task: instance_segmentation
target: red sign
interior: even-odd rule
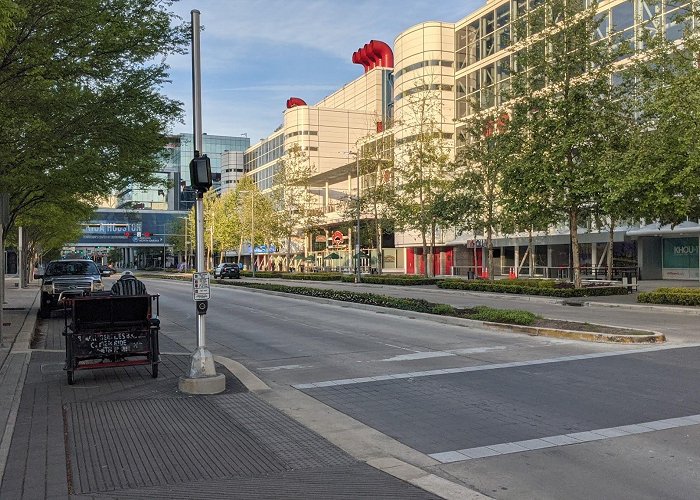
[[[334,231],[332,234],[332,239],[333,243],[337,245],[342,243],[344,237],[342,232],[340,231]]]

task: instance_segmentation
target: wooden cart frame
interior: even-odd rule
[[[65,368],[69,385],[75,384],[74,372],[80,370],[142,365],[150,365],[152,378],[157,378],[160,359],[158,337],[160,327],[159,314],[159,295],[120,296],[102,295],[69,298],[64,301],[65,317],[66,362]]]

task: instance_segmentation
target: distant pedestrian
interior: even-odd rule
[[[147,294],[146,288],[144,284],[134,276],[132,272],[127,270],[123,274],[117,282],[115,282],[111,289],[111,294],[120,296],[143,295]]]

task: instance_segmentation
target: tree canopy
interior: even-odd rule
[[[31,213],[39,205],[65,206],[69,202],[77,204],[83,209],[93,206],[98,199],[131,183],[151,183],[158,168],[169,124],[181,116],[181,104],[160,93],[168,77],[165,55],[185,51],[189,32],[168,9],[172,2],[159,0],[0,0],[0,117],[0,191],[10,193],[10,221],[5,230],[16,224],[18,217]]]

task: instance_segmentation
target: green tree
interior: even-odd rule
[[[293,237],[301,237],[305,240],[310,231],[322,221],[322,213],[317,198],[311,191],[311,176],[316,172],[316,168],[310,161],[306,152],[301,149],[299,145],[295,144],[285,152],[276,173],[272,195],[273,204],[280,214],[279,223],[279,230],[286,242],[286,256],[289,263]],[[304,249],[305,255],[308,249],[304,243]]]
[[[430,84],[420,81],[416,85],[414,92],[406,96],[399,125],[402,133],[396,145],[396,151],[393,164],[393,190],[387,200],[396,225],[399,229],[417,231],[420,236],[426,276],[432,275],[433,269],[432,257],[435,240],[435,234],[441,215],[439,200],[450,184],[449,158],[450,152],[448,144],[440,126],[444,123],[440,93]]]
[[[470,229],[485,228],[489,275],[492,280],[494,275],[493,254],[493,240],[494,232],[499,231],[507,219],[507,215],[500,204],[501,190],[507,165],[519,142],[508,129],[508,114],[504,111],[496,109],[477,114],[467,120],[465,128],[469,142],[457,152],[454,164],[455,180],[450,191],[453,205],[458,209],[451,212],[459,215],[454,222],[458,230],[462,231]]]
[[[680,8],[671,15],[672,22],[663,30],[652,30],[654,19],[646,23],[644,33],[645,57],[638,60],[632,71],[636,86],[639,132],[631,142],[629,167],[633,174],[627,186],[636,200],[642,217],[664,223],[676,224],[688,219],[700,219],[700,73],[697,68],[700,61],[700,28],[697,23],[700,12],[696,3],[677,2]],[[668,35],[683,31],[681,45],[668,40]]]
[[[538,163],[527,162],[529,171],[522,170],[518,173],[530,190],[538,189],[554,214],[568,221],[572,253],[573,280],[575,287],[581,287],[579,247],[577,231],[580,221],[590,216],[597,194],[597,184],[600,178],[598,155],[605,149],[607,140],[601,132],[611,120],[610,97],[614,92],[611,81],[613,63],[626,49],[625,44],[614,44],[603,41],[592,43],[601,20],[597,13],[598,4],[594,2],[586,9],[584,0],[547,0],[538,8],[533,10],[516,25],[515,33],[516,47],[511,79],[513,112],[509,125],[514,131],[528,137],[526,155],[538,158]]]
[[[86,207],[92,206],[98,198],[134,182],[151,183],[154,179],[169,122],[181,115],[181,104],[159,93],[168,76],[164,55],[183,51],[188,39],[187,33],[167,10],[170,2],[150,0],[0,0],[0,117],[0,191],[10,192],[10,221],[5,230],[14,225],[17,218],[40,204],[75,199]]]
[[[215,207],[215,212],[213,216],[214,226],[214,237],[218,243],[220,248],[220,262],[223,262],[223,257],[226,251],[232,250],[237,247],[241,237],[242,231],[242,226],[239,216],[239,194],[235,191],[229,191],[221,195]]]

